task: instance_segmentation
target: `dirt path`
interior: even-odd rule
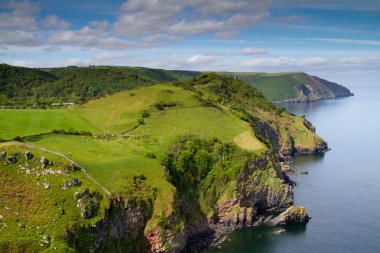
[[[71,163],[75,163],[76,164],[81,168],[81,170],[89,180],[96,184],[97,186],[101,188],[104,193],[108,196],[111,196],[111,193],[101,184],[92,177],[82,166],[73,160],[69,158],[65,155],[61,153],[54,151],[46,149],[47,148],[40,147],[30,144],[18,141],[17,143],[18,143],[25,146],[43,151],[60,156],[62,157]]]

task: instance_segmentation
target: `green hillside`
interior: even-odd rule
[[[313,76],[302,73],[273,73],[275,74],[263,73],[236,72],[232,73],[222,73],[222,74],[236,77],[248,84],[256,88],[264,94],[264,96],[272,101],[281,102],[304,102],[315,101],[323,99],[328,99],[338,97],[352,96],[353,94],[345,87],[335,83]]]
[[[38,157],[45,155],[54,161],[54,166],[61,166],[58,162],[63,156],[74,161],[84,170],[77,170],[78,177],[86,171],[93,180],[87,179],[90,188],[101,191],[103,187],[111,193],[111,198],[103,192],[102,208],[90,219],[75,219],[69,215],[64,217],[77,222],[67,227],[47,225],[47,229],[54,227],[54,232],[46,232],[51,238],[51,246],[47,245],[37,249],[34,243],[28,246],[28,240],[36,240],[40,234],[30,237],[29,231],[23,229],[21,220],[12,220],[15,229],[11,232],[0,228],[0,250],[14,249],[18,252],[53,250],[56,246],[60,253],[69,250],[75,252],[138,252],[144,248],[154,249],[155,252],[166,251],[178,252],[184,248],[189,236],[209,230],[212,223],[218,224],[225,220],[236,222],[245,214],[247,221],[257,219],[256,215],[271,210],[282,210],[292,204],[293,200],[291,188],[287,184],[279,163],[281,157],[303,153],[323,152],[327,147],[326,143],[314,133],[314,127],[303,117],[292,115],[270,102],[257,90],[238,80],[211,73],[206,73],[191,79],[141,87],[92,100],[86,103],[56,110],[0,109],[0,114],[6,121],[0,123],[0,136],[3,140],[0,147],[8,153],[0,159],[0,171],[23,167],[25,161],[21,159],[11,167],[4,165],[15,153],[22,154],[26,151],[37,152],[30,147],[7,141],[18,135],[22,142],[44,149]],[[51,195],[52,211],[57,207],[54,203],[65,202],[74,216],[76,207],[70,204],[74,199],[68,195]],[[0,214],[7,212],[5,207],[16,208],[15,203],[7,202],[6,206],[0,203]],[[15,184],[35,185],[35,180],[25,184],[23,177],[12,179]],[[19,242],[7,240],[15,234],[19,236]],[[59,69],[52,69],[49,73],[59,76]],[[30,190],[22,188],[19,193],[26,195]],[[54,192],[55,186],[50,190],[43,190],[44,194]],[[7,224],[8,219],[5,214],[1,222]],[[231,205],[226,212],[221,206]],[[43,152],[55,152],[53,156]],[[11,177],[4,173],[5,180]],[[20,199],[23,204],[26,199]]]
[[[130,89],[141,86],[146,86],[155,83],[168,81],[181,80],[186,78],[190,78],[200,73],[199,72],[181,71],[173,71],[135,67],[109,67],[105,66],[91,67],[72,67],[48,69],[35,69],[11,66],[4,64],[0,64],[0,105],[17,106],[36,106],[34,107],[50,106],[54,103],[83,103],[91,99],[124,90]]]

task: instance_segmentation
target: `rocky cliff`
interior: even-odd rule
[[[309,102],[340,97],[346,97],[355,95],[347,88],[334,82],[328,81],[324,79],[304,73],[262,73],[247,72],[243,73],[223,73],[224,75],[233,76],[256,88],[264,94],[266,98],[276,102],[294,103],[297,102]]]

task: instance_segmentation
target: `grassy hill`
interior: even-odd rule
[[[224,75],[233,76],[256,88],[264,94],[264,96],[272,101],[281,102],[304,102],[315,101],[323,99],[328,99],[338,97],[352,96],[353,94],[345,87],[335,83],[313,76],[303,73],[276,73],[272,74],[268,73],[262,73],[237,72],[233,73],[223,73]]]
[[[55,110],[18,110],[0,109],[0,115],[7,120],[0,123],[0,138],[9,140],[16,136],[23,142],[61,154],[79,164],[98,182],[112,194],[111,204],[104,206],[89,220],[77,219],[78,224],[67,228],[49,223],[62,244],[53,244],[64,253],[66,249],[79,252],[84,252],[96,249],[105,252],[136,252],[139,247],[177,252],[184,248],[188,237],[209,228],[209,224],[228,219],[236,223],[236,218],[251,212],[249,219],[254,220],[256,214],[268,210],[280,210],[292,204],[292,194],[280,169],[279,156],[325,151],[326,144],[315,132],[311,124],[303,117],[292,115],[267,100],[259,91],[233,78],[223,77],[213,73],[206,73],[191,79],[140,87],[91,100],[83,104]],[[35,251],[36,247],[17,242],[10,243],[8,239],[0,239],[0,247],[16,249],[22,244],[22,252]],[[27,151],[23,145],[5,141],[2,149],[12,146],[8,153],[21,153]],[[59,166],[59,157],[49,156],[41,151],[38,157],[45,155],[54,161],[54,166]],[[60,203],[71,195],[54,196],[51,201]],[[98,189],[94,182],[83,177],[83,182],[88,182],[89,187]],[[0,230],[6,238],[15,235],[7,230]],[[0,171],[10,169],[0,160]],[[30,235],[18,228],[17,232],[25,238]],[[22,177],[13,179],[18,184],[25,184]],[[231,205],[229,211],[220,211],[224,205]],[[42,203],[38,196],[31,202]],[[20,221],[14,220],[14,227],[20,226]],[[0,214],[7,209],[0,204]],[[59,76],[54,68],[49,73]],[[48,194],[55,189],[41,191]],[[76,212],[76,206],[72,206],[72,213]],[[9,174],[4,174],[4,179],[10,178]],[[103,193],[104,201],[110,199]],[[14,168],[23,164],[23,159]],[[76,219],[68,215],[65,219]],[[78,177],[85,171],[78,171]],[[30,184],[36,184],[32,177]],[[10,207],[16,203],[7,202]],[[73,199],[64,202],[70,204]]]
[[[0,171],[0,184],[1,188],[0,195],[0,252],[46,252],[56,249],[60,252],[72,252],[62,233],[70,226],[84,226],[96,223],[101,218],[100,214],[109,202],[102,190],[79,170],[75,171],[70,170],[70,162],[60,156],[15,142],[8,142],[0,145],[0,153],[7,152],[6,162],[12,158],[16,159],[5,166],[4,158],[0,158],[1,162]],[[75,193],[86,189],[89,188],[91,193],[96,192],[96,206],[88,219],[81,218],[81,208],[77,207],[78,203],[75,198]],[[76,178],[78,183],[66,189],[61,187]],[[43,157],[53,162],[44,168],[40,160]],[[27,158],[24,152],[28,152],[31,157]]]
[[[186,78],[190,78],[200,73],[199,72],[183,71],[171,71],[165,70],[134,67],[108,67],[104,66],[90,67],[75,67],[44,69],[35,69],[11,66],[4,64],[0,64],[0,105],[19,106],[51,106],[52,103],[63,103],[68,102],[79,103],[83,103],[91,99],[124,90],[130,89],[141,86],[146,86],[155,83],[168,81],[181,80]]]

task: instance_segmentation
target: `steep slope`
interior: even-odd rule
[[[34,89],[46,83],[51,83],[59,79],[53,75],[40,70],[19,67],[15,67],[8,65],[4,64],[0,64],[0,105],[24,104],[24,99],[35,95]]]
[[[93,98],[102,96],[124,90],[135,88],[141,86],[145,86],[160,82],[180,80],[192,77],[200,73],[188,71],[172,71],[157,69],[130,67],[75,67],[44,69],[34,69],[10,66],[5,64],[0,64],[0,105],[49,107],[54,103],[62,103],[66,102],[83,103]]]
[[[281,102],[307,102],[333,98],[340,97],[345,97],[354,95],[350,91],[350,90],[343,86],[320,78],[315,76],[308,75],[304,73],[277,73],[273,74],[263,73],[223,73],[227,75],[236,77],[250,85],[256,88],[264,94],[264,96],[272,101]]]
[[[56,249],[57,252],[72,252],[64,236],[66,230],[71,227],[82,226],[90,226],[101,219],[103,209],[110,205],[104,192],[77,167],[71,165],[70,161],[60,156],[19,143],[10,142],[0,144],[0,252],[39,252]]]
[[[113,194],[111,202],[101,213],[100,220],[85,226],[74,226],[67,229],[65,238],[68,247],[77,252],[196,252],[207,246],[220,235],[238,227],[255,225],[268,211],[281,211],[293,204],[292,188],[281,170],[280,159],[300,153],[314,153],[326,151],[327,144],[314,133],[314,128],[306,119],[289,114],[266,99],[260,92],[241,81],[211,73],[205,73],[193,79],[142,87],[93,100],[87,103],[62,109],[91,126],[96,127],[96,134],[82,133],[83,123],[74,126],[72,131],[55,131],[51,133],[24,137],[22,141],[59,152],[82,165],[89,174]],[[5,130],[0,128],[0,135]],[[20,131],[21,136],[27,136]]]

